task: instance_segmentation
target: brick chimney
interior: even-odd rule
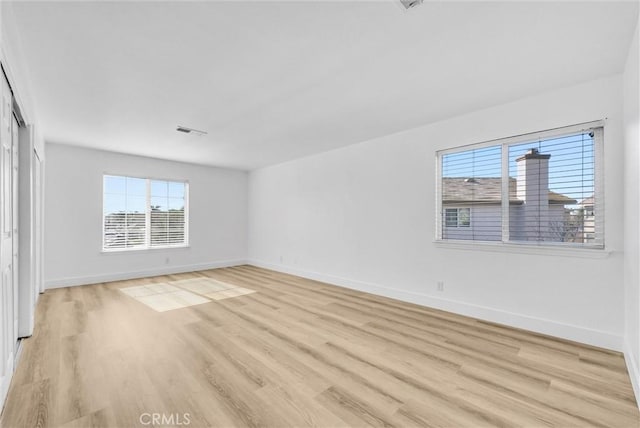
[[[517,189],[516,194],[518,199],[523,201],[521,216],[522,221],[521,239],[528,241],[544,240],[549,234],[549,164],[550,154],[540,154],[538,149],[532,148],[524,155],[516,159],[517,167]]]

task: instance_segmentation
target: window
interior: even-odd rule
[[[184,182],[176,182],[142,178],[105,175],[103,194],[103,249],[107,251],[137,249],[161,248],[185,246],[188,244],[188,184]]]
[[[453,228],[462,227],[470,227],[470,208],[445,208],[445,217],[446,227],[455,227]]]
[[[603,201],[600,166],[603,131],[602,124],[598,122],[536,133],[438,152],[438,216],[437,239],[463,241],[490,241],[546,245],[593,247],[603,248],[604,244],[603,221]]]

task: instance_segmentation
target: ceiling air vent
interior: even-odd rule
[[[415,7],[418,6],[423,3],[424,0],[399,0],[402,6],[407,10]]]
[[[199,136],[206,135],[207,133],[206,131],[198,130],[191,128],[190,128],[183,126],[178,125],[176,129],[176,131],[187,134],[193,134]]]

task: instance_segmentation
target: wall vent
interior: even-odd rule
[[[176,131],[187,134],[193,134],[199,136],[205,135],[208,133],[205,131],[199,130],[179,125],[178,125],[176,129]]]
[[[402,6],[407,10],[415,7],[418,6],[423,3],[424,0],[399,0]]]

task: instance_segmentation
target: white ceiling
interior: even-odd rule
[[[11,5],[42,132],[47,141],[204,164],[251,169],[344,146],[543,91],[621,72],[637,18],[637,2],[437,2],[428,0],[420,7],[404,13],[393,0],[364,2],[326,1],[274,2],[24,2]],[[184,135],[174,131],[177,124],[208,131],[205,137]]]

